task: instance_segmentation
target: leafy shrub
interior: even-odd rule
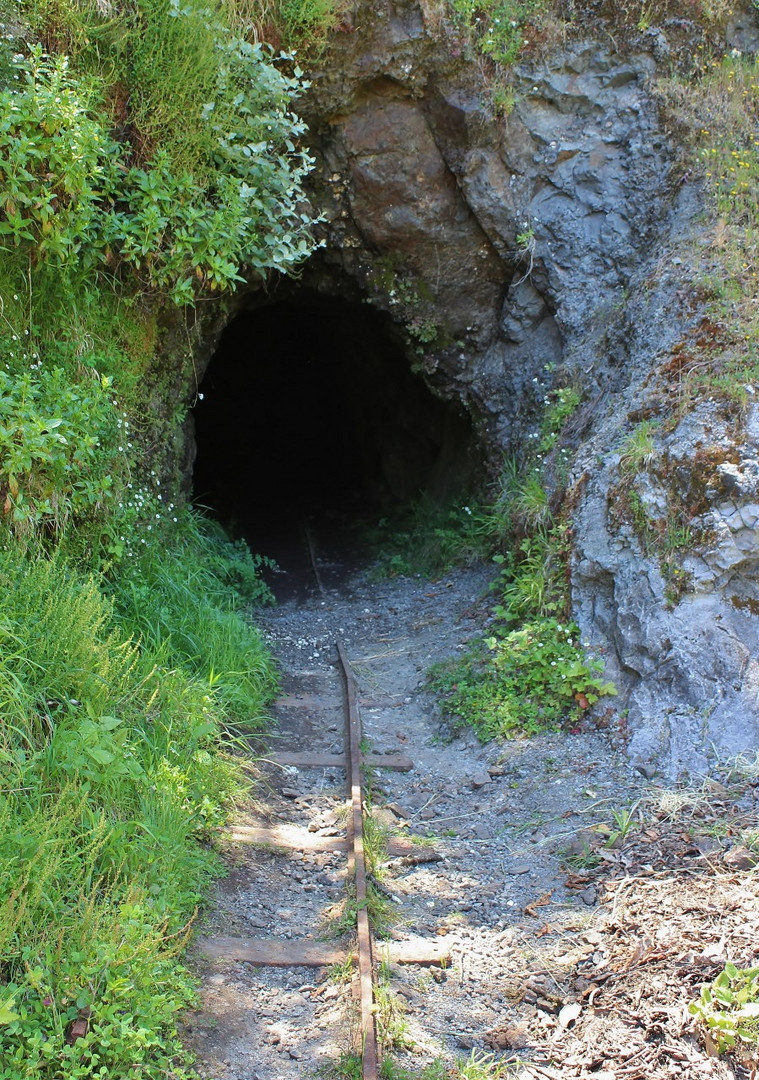
[[[16,247],[23,242],[34,245],[36,259],[54,259],[61,265],[73,260],[98,261],[102,208],[115,190],[120,149],[98,120],[89,114],[97,104],[92,81],[72,80],[65,56],[51,61],[36,47],[29,63],[17,58],[16,67],[24,82],[23,89],[8,89],[0,94],[0,172],[3,194],[0,235]]]
[[[11,521],[14,532],[21,537],[44,531],[59,535],[69,520],[83,517],[102,507],[109,494],[112,483],[110,468],[116,453],[112,443],[115,416],[108,379],[84,369],[74,381],[61,368],[43,369],[33,361],[31,369],[17,375],[0,369],[0,496],[3,514]]]
[[[183,156],[181,147],[157,147],[153,160],[144,167],[129,164],[129,145],[116,142],[95,112],[99,103],[93,80],[70,75],[66,58],[51,59],[35,47],[29,61],[16,61],[24,86],[0,92],[0,167],[5,191],[0,208],[0,233],[13,247],[34,250],[34,261],[49,260],[63,267],[76,264],[78,271],[129,268],[144,288],[166,289],[176,304],[191,303],[200,288],[234,290],[242,267],[287,270],[310,253],[309,216],[300,209],[301,183],[311,161],[293,142],[304,130],[289,108],[299,82],[280,73],[265,61],[262,46],[236,40],[217,42],[218,82],[201,118],[174,115],[177,129],[207,131],[205,151]],[[218,100],[227,106],[214,115]]]
[[[168,947],[147,898],[102,906],[96,915],[85,912],[86,936],[76,926],[66,947],[49,944],[41,955],[28,948],[28,963],[0,992],[0,1080],[18,1080],[20,1076],[125,1079],[139,1069],[141,1076],[161,1080],[169,1075],[179,1080],[190,1076],[176,1031],[176,1013],[194,1000],[192,982],[174,958],[182,939]]]
[[[732,963],[727,963],[724,969],[711,984],[702,988],[699,1000],[690,1004],[689,1011],[700,1020],[720,1053],[729,1050],[755,1061],[755,1052],[759,1044],[759,967],[740,969]]]
[[[531,621],[503,635],[490,637],[470,654],[432,670],[431,687],[443,695],[443,707],[454,719],[455,724],[469,723],[483,740],[517,734],[532,734],[552,729],[562,720],[571,720],[601,696],[615,692],[613,686],[600,678],[603,663],[585,657],[579,643],[579,628],[573,623],[563,624],[551,617]]]

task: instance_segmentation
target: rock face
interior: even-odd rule
[[[630,476],[624,457],[641,411],[650,405],[657,372],[694,318],[678,295],[676,270],[663,271],[655,288],[633,299],[625,313],[635,377],[625,389],[610,396],[593,434],[578,451],[572,476],[582,493],[573,517],[573,599],[584,638],[603,651],[608,673],[622,689],[631,758],[647,773],[657,769],[668,777],[705,772],[717,757],[733,756],[759,746],[759,645],[757,571],[759,555],[759,407],[750,408],[736,442],[734,417],[729,423],[714,400],[699,401],[671,429],[652,427],[652,461]],[[659,248],[660,259],[671,264],[672,249]],[[630,493],[637,497],[637,512],[630,514]]]
[[[671,54],[667,26],[639,34],[624,52],[588,37],[524,60],[514,75],[515,104],[507,117],[498,118],[483,100],[483,76],[454,32],[437,24],[426,5],[409,0],[360,3],[335,42],[303,106],[317,163],[312,200],[323,215],[323,251],[304,269],[303,282],[313,291],[362,299],[390,315],[405,336],[409,358],[436,393],[461,403],[473,418],[483,452],[494,463],[534,439],[545,398],[559,372],[581,385],[586,406],[561,446],[577,454],[569,476],[573,513],[572,597],[583,633],[603,651],[627,712],[631,753],[649,773],[656,767],[668,775],[705,768],[712,752],[731,753],[759,744],[756,569],[759,562],[759,412],[749,415],[744,445],[736,445],[738,427],[709,402],[684,414],[670,434],[657,436],[657,466],[626,471],[624,443],[646,411],[653,375],[702,315],[686,284],[701,255],[693,218],[703,209],[697,186],[673,182],[676,149],[651,86],[659,63]],[[732,31],[745,43],[756,34],[757,14],[737,17]],[[699,507],[687,528],[675,511],[686,504]]]
[[[325,279],[326,267],[336,276],[339,290],[348,278],[408,327],[428,379],[446,394],[459,396],[478,420],[485,445],[494,451],[523,437],[542,409],[547,367],[553,370],[604,312],[615,305],[666,219],[670,203],[670,155],[658,121],[658,108],[647,88],[656,64],[650,55],[621,56],[596,43],[579,42],[517,72],[517,103],[507,118],[498,120],[483,104],[483,80],[476,63],[455,58],[462,46],[427,27],[419,5],[402,1],[362,7],[351,32],[331,52],[328,71],[317,72],[306,110],[319,165],[314,196],[326,219],[326,255],[306,273]]]

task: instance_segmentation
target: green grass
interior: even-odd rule
[[[274,46],[297,54],[298,59],[306,63],[320,56],[328,42],[330,32],[339,26],[344,13],[347,9],[344,0],[232,0],[228,10],[228,17],[244,36],[254,34],[259,40],[268,41]]]
[[[160,532],[156,529],[154,539],[145,532],[146,543],[133,545],[133,558],[125,558],[111,588],[120,622],[168,667],[178,666],[190,669],[208,688],[223,709],[226,721],[249,732],[265,727],[264,709],[277,687],[270,658],[258,631],[241,615],[255,606],[273,601],[269,591],[256,574],[263,560],[252,556],[243,542],[231,543],[214,524],[193,511],[180,511],[180,522],[168,549],[160,541]]]
[[[395,993],[391,984],[392,975],[389,963],[381,961],[378,966],[374,990],[374,1007],[378,1041],[384,1051],[406,1049],[413,1045],[409,1037],[405,1001],[401,996]]]
[[[638,473],[645,469],[656,460],[656,450],[654,442],[654,436],[661,425],[656,421],[641,421],[625,439],[620,449],[619,471],[621,476],[628,481],[633,480]]]
[[[468,1058],[459,1060],[449,1067],[440,1058],[424,1066],[411,1069],[401,1066],[389,1054],[383,1057],[379,1074],[382,1080],[506,1080],[510,1076],[516,1076],[509,1066],[497,1060],[494,1055],[479,1051],[473,1050]],[[343,1054],[337,1062],[320,1070],[317,1075],[328,1080],[360,1080],[362,1073],[362,1060],[359,1054],[350,1052]]]
[[[257,636],[242,624],[231,637],[231,587],[206,570],[203,584],[212,588],[192,610],[205,621],[210,649],[223,637],[222,659],[232,666],[210,681],[206,673],[207,657],[168,639],[131,638],[129,604],[122,601],[121,617],[98,584],[57,555],[49,558],[6,541],[0,552],[0,1079],[35,1075],[42,1080],[99,1077],[128,1080],[136,1070],[153,1080],[190,1075],[176,1033],[176,1013],[192,999],[192,983],[179,961],[192,915],[217,864],[209,848],[200,843],[243,787],[238,767],[219,750],[222,725],[260,711],[275,681]],[[187,606],[187,562],[213,547],[200,526],[185,529],[185,547],[175,559],[167,547],[159,561],[145,561],[140,570],[167,624]],[[250,646],[257,647],[255,671],[247,655]],[[212,621],[215,607],[224,615],[220,622]]]
[[[477,50],[500,66],[508,67],[515,63],[523,50],[529,24],[537,20],[552,7],[551,0],[449,0],[454,17],[471,36]]]

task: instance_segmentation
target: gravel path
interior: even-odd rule
[[[655,882],[659,855],[671,878],[683,859],[670,842],[684,822],[725,816],[725,798],[738,823],[755,821],[757,787],[746,783],[734,798],[723,785],[717,810],[704,791],[667,808],[666,794],[632,770],[616,737],[608,729],[481,746],[471,734],[451,738],[424,686],[427,666],[463,647],[483,624],[489,567],[454,573],[434,583],[405,579],[373,582],[358,574],[338,591],[290,601],[262,616],[263,627],[283,668],[283,697],[275,710],[278,727],[269,744],[275,749],[342,750],[342,720],[333,642],[341,638],[358,679],[364,735],[373,753],[407,753],[415,763],[411,773],[374,771],[371,812],[386,834],[418,837],[419,856],[388,861],[379,886],[388,899],[388,939],[434,938],[449,945],[451,960],[446,969],[383,965],[384,1005],[380,1019],[387,1051],[413,1074],[440,1057],[450,1067],[473,1049],[520,1059],[522,1077],[731,1076],[727,1066],[702,1051],[685,1008],[701,973],[710,974],[728,949],[727,938],[709,963],[678,977],[680,998],[662,990],[662,1006],[677,1017],[664,1042],[676,1048],[670,1056],[651,1058],[646,1023],[640,1023],[640,1049],[621,1013],[595,1030],[604,1009],[597,999],[622,987],[614,958],[622,957],[631,987],[641,962],[629,963],[635,945],[656,942],[656,928],[677,917],[655,888],[642,912],[636,908],[634,933],[619,920],[628,903],[647,892],[624,885],[639,873]],[[245,963],[210,962],[196,957],[203,981],[202,1008],[188,1020],[186,1037],[199,1054],[201,1075],[216,1080],[288,1080],[323,1075],[351,1049],[356,1008],[345,973],[315,968],[254,968]],[[285,851],[220,840],[231,873],[221,882],[203,933],[310,941],[335,937],[345,905],[344,855]],[[275,826],[294,823],[324,837],[342,833],[344,780],[340,769],[285,770],[262,761],[252,803],[239,812],[236,824]],[[756,911],[756,878],[749,866],[740,871],[744,898],[737,904],[735,948],[748,963],[759,935],[746,936],[747,908]],[[736,868],[718,862],[734,843],[725,839],[711,849],[712,883],[735,889]],[[697,893],[706,920],[715,895]],[[660,830],[639,853],[644,828]],[[630,809],[623,837],[614,834]],[[694,908],[688,925],[701,926]],[[632,1045],[638,1058],[623,1054]]]

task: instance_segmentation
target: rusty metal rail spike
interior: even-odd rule
[[[363,834],[363,799],[361,769],[360,730],[355,678],[341,643],[336,643],[345,687],[349,768],[348,780],[350,797],[349,830],[349,862],[356,884],[358,968],[360,984],[362,1071],[363,1080],[378,1080],[378,1051],[374,1013],[373,966],[370,929],[367,908],[367,884]]]

